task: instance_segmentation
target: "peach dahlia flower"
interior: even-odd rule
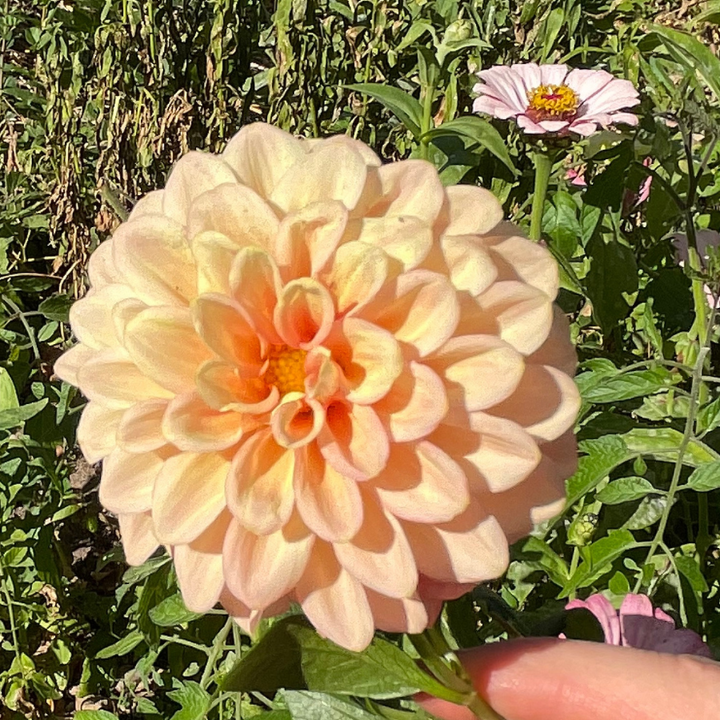
[[[385,165],[364,145],[343,136],[303,141],[265,124],[252,124],[235,136],[220,157],[191,151],[177,163],[165,187],[144,197],[110,240],[101,244],[89,261],[90,292],[71,309],[71,325],[79,342],[57,361],[56,374],[80,388],[89,400],[78,426],[78,441],[89,462],[104,461],[99,498],[118,517],[127,561],[141,564],[161,543],[171,551],[184,601],[195,612],[207,611],[219,601],[249,633],[261,619],[299,603],[319,632],[356,651],[368,645],[375,629],[417,633],[434,621],[444,599],[457,597],[478,582],[499,576],[508,564],[508,543],[562,507],[565,479],[575,468],[574,422],[579,397],[571,377],[576,362],[563,315],[552,306],[558,285],[555,263],[545,249],[526,240],[502,220],[501,206],[489,192],[473,186],[443,187],[433,166],[417,159]]]

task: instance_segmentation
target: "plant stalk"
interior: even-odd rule
[[[532,241],[537,242],[541,239],[542,229],[542,221],[549,182],[553,161],[551,155],[547,152],[539,150],[533,154],[533,159],[535,167],[535,179],[531,213],[530,238]]]

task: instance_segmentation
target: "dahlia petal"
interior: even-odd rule
[[[117,515],[125,558],[128,564],[132,566],[142,565],[158,548],[159,544],[154,534],[152,517],[150,513],[131,513]]]
[[[128,452],[139,453],[150,452],[158,449],[168,442],[162,432],[162,419],[169,402],[163,398],[137,402],[124,413],[117,429],[117,445]]]
[[[218,453],[201,453],[183,452],[166,460],[156,480],[152,496],[152,510],[156,536],[162,543],[172,545],[187,544],[198,538],[220,514],[225,507],[225,486],[230,466],[229,459]]]
[[[389,217],[367,217],[349,222],[347,239],[356,241],[380,248],[390,257],[402,263],[403,268],[407,270],[417,267],[427,256],[430,251],[434,239],[432,229],[425,221],[409,216],[391,216]]]
[[[354,208],[362,192],[365,182],[367,167],[361,155],[348,145],[339,144],[335,146],[318,145],[288,169],[278,182],[271,195],[272,202],[284,212],[292,212],[318,201],[339,201],[348,209]]]
[[[366,587],[392,598],[407,598],[414,594],[417,586],[418,574],[412,550],[402,529],[395,518],[387,514],[371,493],[365,493],[363,506],[364,510],[363,524],[357,534],[348,542],[334,544],[333,548],[337,559],[346,570]]]
[[[244,425],[242,416],[235,412],[221,412],[209,407],[195,391],[178,395],[169,403],[162,421],[162,432],[166,439],[182,451],[196,452],[200,453],[225,450],[237,444],[244,433]]]
[[[271,432],[265,429],[248,437],[242,444],[235,457],[231,466],[226,489],[227,506],[239,523],[251,533],[264,536],[276,532],[289,521],[294,505],[293,478],[296,463],[295,452],[277,444]]]
[[[147,309],[148,305],[142,301],[136,298],[128,298],[119,302],[113,306],[110,315],[112,324],[117,342],[124,346],[125,330],[130,321],[139,315],[142,311]]]
[[[212,357],[212,353],[198,336],[193,326],[192,318],[188,309],[168,306],[147,308],[127,324],[124,339],[126,348],[131,358],[142,372],[162,386],[173,392],[185,392],[193,389],[195,385],[195,374],[201,364]]]
[[[198,294],[211,293],[220,293],[224,295],[230,295],[230,275],[232,264],[237,254],[242,248],[236,242],[219,232],[209,230],[200,233],[193,237],[191,243],[191,248],[197,267],[197,288]]]
[[[395,599],[366,588],[366,593],[376,627],[386,632],[416,634],[420,633],[432,624],[425,604],[419,598],[407,598]]]
[[[85,362],[78,372],[78,383],[86,397],[91,400],[96,400],[112,409],[126,408],[138,401],[156,398],[167,398],[173,396],[169,392],[143,373],[123,349],[109,349],[96,354]]]
[[[306,377],[305,379],[306,397],[323,402],[327,402],[336,394],[340,386],[341,370],[333,360],[330,352],[322,346],[309,351],[306,357],[305,364]]]
[[[514,394],[490,410],[491,414],[512,420],[522,426],[532,436],[540,441],[551,441],[557,439],[573,426],[580,407],[581,401],[576,385],[568,375],[552,367],[530,364],[527,368]]]
[[[298,451],[297,464],[295,472],[294,485],[296,506],[303,521],[319,537],[330,542],[343,542],[349,540],[357,533],[363,522],[363,505],[360,492],[355,481],[340,474],[325,460],[313,443]]]
[[[386,396],[377,402],[373,407],[386,424],[391,438],[395,442],[406,442],[419,439],[426,436],[436,428],[448,411],[449,407],[445,384],[439,376],[428,366],[411,360],[408,366],[409,371],[400,375]]]
[[[495,280],[498,274],[498,270],[486,249],[482,247],[474,236],[446,236],[441,239],[441,249],[450,274],[450,278],[454,287],[460,291],[468,291],[472,296],[477,296],[489,287]]]
[[[224,362],[211,360],[200,366],[196,376],[196,381],[198,393],[209,406],[217,410],[226,411],[232,410],[236,412],[247,413],[255,415],[262,415],[271,411],[276,405],[279,399],[279,392],[275,386],[268,388],[264,381],[257,378],[245,378],[241,376],[235,366]]]
[[[162,207],[163,203],[164,190],[161,189],[152,191],[143,196],[138,199],[130,213],[128,219],[134,220],[147,215],[163,215]]]
[[[83,365],[97,354],[93,349],[81,344],[77,344],[65,351],[55,362],[53,368],[53,373],[63,381],[75,386],[79,386],[78,374]]]
[[[389,455],[389,444],[387,434],[376,412],[372,407],[363,405],[353,405],[349,407],[342,403],[332,403],[327,407],[325,428],[321,432],[318,438],[318,446],[325,460],[339,473],[348,478],[360,481],[376,476],[385,466]]]
[[[485,515],[478,504],[472,504],[463,514],[448,523],[438,525],[418,524],[406,522],[402,524],[414,552],[418,570],[424,575],[436,580],[454,583],[476,583],[500,576],[506,570],[509,560],[509,552],[506,538],[500,526],[494,517]]]
[[[108,408],[96,402],[91,401],[86,406],[81,415],[77,430],[77,441],[88,463],[93,464],[99,461],[111,453],[118,444],[117,435],[124,411],[122,410]]]
[[[380,167],[383,163],[376,153],[371,150],[366,144],[347,135],[342,134],[328,137],[329,138],[308,138],[303,141],[307,148],[313,149],[321,144],[327,146],[346,145],[361,155],[365,163],[370,167]]]
[[[239,520],[233,519],[228,529],[223,551],[225,577],[229,590],[238,598],[252,608],[264,608],[282,598],[295,587],[306,569],[315,540],[314,536],[296,520],[270,534],[257,535],[243,527]]]
[[[273,254],[284,275],[291,278],[316,276],[332,256],[345,230],[347,222],[347,211],[343,204],[337,201],[317,202],[287,215],[281,223]]]
[[[348,385],[347,400],[352,403],[371,404],[384,397],[402,371],[403,363],[401,348],[393,335],[385,330],[369,322],[354,317],[344,319],[340,327],[336,326],[324,344],[330,350],[335,361],[339,366]]]
[[[514,392],[521,380],[525,367],[523,357],[509,344],[491,335],[466,335],[450,339],[442,348],[431,357],[426,359],[426,364],[445,380],[451,405],[461,407],[469,411],[481,410],[495,405],[508,397]]]
[[[150,305],[185,305],[196,294],[196,274],[194,260],[181,226],[162,216],[149,215],[123,224],[115,231],[113,238],[113,260],[119,271],[135,292],[138,298]]]
[[[459,465],[444,451],[430,442],[422,441],[416,444],[401,444],[393,446],[385,471],[372,482],[385,509],[398,518],[419,523],[437,523],[448,522],[465,511],[470,503],[467,479]]]
[[[199,296],[192,305],[193,316],[195,329],[210,349],[223,359],[237,367],[242,376],[258,376],[263,365],[260,343],[256,332],[248,320],[241,306],[230,298],[215,292]]]
[[[362,584],[343,568],[336,559],[331,546],[316,542],[305,573],[298,583],[296,594],[305,614],[321,635],[347,649],[358,652],[364,650],[372,640],[374,632],[373,616]]]
[[[355,313],[367,304],[378,292],[385,282],[388,269],[387,254],[379,248],[362,242],[353,241],[340,246],[334,256],[327,274],[322,280],[334,299],[338,317]]]
[[[237,177],[229,166],[218,156],[198,151],[190,151],[181,157],[175,165],[167,181],[162,199],[162,213],[181,225],[186,224],[190,208],[194,200],[205,192],[225,183],[237,183]]]
[[[270,422],[274,438],[280,446],[290,449],[294,449],[306,445],[317,437],[325,422],[325,410],[322,404],[312,399],[306,399],[302,393],[287,393],[272,413]]]
[[[145,512],[151,509],[154,483],[163,465],[163,459],[155,453],[132,454],[117,448],[104,460],[99,491],[100,502],[110,511],[117,514]]]
[[[308,350],[320,343],[327,337],[335,317],[335,310],[332,297],[326,288],[313,278],[303,277],[289,282],[281,291],[274,312],[274,325],[282,339],[289,346]]]
[[[87,263],[87,270],[90,286],[94,289],[100,289],[106,285],[122,283],[123,279],[113,259],[113,241],[112,238],[99,244],[90,256]],[[147,197],[151,196],[155,193],[149,193]],[[134,216],[133,212],[130,216]]]
[[[282,342],[274,326],[274,311],[281,288],[279,271],[274,261],[268,253],[256,248],[246,248],[238,254],[233,263],[230,275],[230,286],[234,297],[242,307],[258,332],[267,342],[278,344]]]
[[[109,347],[118,347],[118,340],[115,333],[111,314],[114,306],[124,300],[133,296],[133,291],[128,285],[114,284],[108,284],[97,290],[93,290],[83,298],[73,304],[70,310],[70,322],[73,332],[80,342],[90,348],[99,350]]]
[[[248,246],[257,246],[263,248],[269,248],[278,230],[279,222],[275,213],[267,203],[256,193],[248,187],[236,183],[221,185],[199,196],[191,206],[187,222],[187,237],[192,241],[198,234],[208,231],[214,231],[222,234],[238,245],[238,249]]]
[[[244,127],[229,142],[221,157],[235,172],[240,181],[265,198],[269,198],[281,177],[297,162],[303,157],[307,151],[302,141],[295,138],[288,133],[270,125],[262,123],[254,123]]]
[[[575,349],[570,338],[568,318],[558,306],[553,306],[553,322],[549,334],[543,344],[532,354],[527,359],[527,363],[541,364],[555,367],[571,377],[574,375],[577,365],[577,357]]]
[[[485,235],[503,219],[503,210],[501,204],[491,192],[483,188],[469,185],[457,185],[446,188],[445,192],[447,197],[448,223],[443,231],[445,235]]]

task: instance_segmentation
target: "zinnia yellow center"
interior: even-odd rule
[[[271,346],[268,357],[268,366],[263,378],[268,385],[275,385],[282,396],[290,392],[305,392],[305,360],[307,352],[301,349],[293,348],[283,345]]]
[[[570,120],[576,115],[579,104],[579,98],[575,91],[566,85],[542,85],[538,87],[528,91],[529,111],[528,113],[533,120]]]

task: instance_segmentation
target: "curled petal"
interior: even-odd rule
[[[117,430],[117,445],[128,452],[138,453],[151,452],[160,448],[168,442],[162,432],[162,419],[168,405],[168,401],[164,399],[154,399],[136,403],[123,414]]]
[[[294,506],[293,478],[295,467],[295,452],[277,444],[271,432],[265,428],[245,439],[231,465],[226,491],[227,506],[240,524],[250,532],[259,535],[267,535],[278,531],[290,518]]]
[[[117,448],[104,461],[99,491],[100,500],[107,509],[115,513],[136,513],[148,511],[152,505],[152,497],[154,484],[163,464],[162,458],[156,453],[133,454]]]
[[[160,546],[154,533],[151,513],[141,513],[119,514],[118,521],[125,558],[129,565],[135,566],[142,565],[155,551]]]
[[[118,432],[124,412],[122,409],[111,409],[91,400],[82,412],[77,431],[77,439],[84,456],[88,463],[93,464],[110,454],[118,444]]]
[[[124,346],[125,331],[128,324],[144,310],[148,309],[148,305],[142,301],[136,298],[128,298],[119,302],[112,307],[111,313],[111,321],[114,328],[115,336],[120,344]]]
[[[133,291],[129,286],[118,284],[108,284],[98,290],[94,290],[73,305],[70,311],[70,321],[73,332],[80,342],[91,348],[100,350],[109,347],[117,347],[118,343],[112,319],[112,310],[120,302],[134,296]]]
[[[209,230],[200,233],[193,237],[191,243],[192,252],[197,266],[197,288],[198,294],[218,292],[230,296],[230,272],[235,257],[242,248],[238,243],[219,232]]]
[[[315,439],[325,423],[325,410],[319,402],[311,399],[307,399],[300,393],[288,393],[273,411],[271,418],[271,426],[275,439],[279,445],[289,449],[293,449],[304,446]]]
[[[225,488],[230,462],[226,457],[218,453],[203,453],[183,452],[166,460],[156,480],[152,497],[152,509],[156,535],[163,544],[187,544],[199,537],[216,519],[225,507]]]
[[[338,391],[340,387],[341,370],[333,360],[330,351],[323,347],[317,347],[308,352],[305,362],[305,370],[306,374],[305,383],[307,397],[323,402],[328,402]]]
[[[55,362],[53,369],[54,374],[59,378],[64,381],[75,386],[79,386],[78,372],[83,365],[97,354],[94,350],[87,346],[81,344],[77,344],[64,352]]]
[[[443,232],[446,236],[459,235],[485,235],[503,219],[503,210],[501,204],[491,192],[483,188],[469,185],[458,185],[445,188],[447,203],[444,209],[446,217],[440,216],[444,222]]]
[[[244,378],[235,366],[224,362],[211,360],[200,366],[196,378],[197,389],[204,401],[211,407],[217,410],[225,411],[232,410],[236,412],[263,415],[272,411],[279,399],[279,392],[275,386],[268,387],[260,378]]]
[[[282,290],[274,311],[274,324],[283,341],[291,347],[309,349],[321,343],[327,336],[334,320],[335,310],[331,295],[323,285],[311,278],[299,278],[288,283]]]
[[[409,216],[391,217],[367,217],[348,222],[347,241],[357,241],[380,248],[390,257],[398,261],[406,271],[418,266],[427,256],[431,249],[434,237],[431,228],[425,221]]]
[[[450,275],[452,283],[457,290],[469,292],[472,296],[477,296],[491,286],[498,276],[498,270],[496,265],[488,252],[475,236],[446,236],[441,239],[441,250]]]

